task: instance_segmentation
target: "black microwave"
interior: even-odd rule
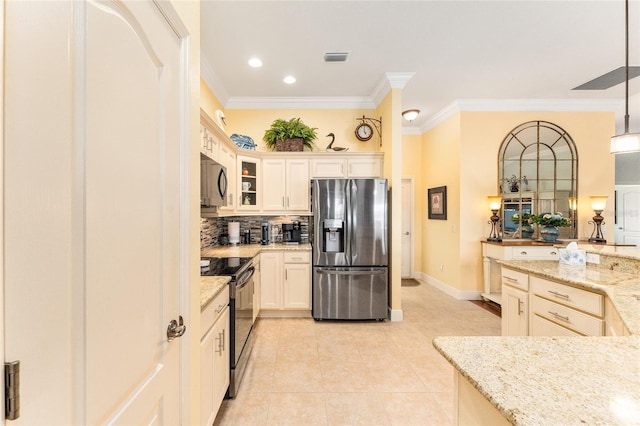
[[[228,183],[226,167],[218,163],[201,153],[200,169],[201,175],[201,207],[206,207],[227,206],[227,195]]]

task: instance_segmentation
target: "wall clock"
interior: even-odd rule
[[[373,129],[368,123],[362,122],[356,127],[355,132],[356,138],[361,141],[367,141],[371,139],[373,135]]]

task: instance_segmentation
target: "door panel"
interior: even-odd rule
[[[187,264],[188,224],[180,218],[181,182],[185,181],[188,141],[185,112],[188,70],[184,69],[185,45],[164,16],[177,16],[166,2],[81,2],[5,2],[12,22],[6,46],[12,57],[6,75],[12,89],[4,98],[11,126],[5,137],[6,161],[14,165],[7,170],[6,226],[13,231],[4,239],[9,256],[5,259],[7,300],[5,357],[23,361],[21,416],[14,424],[179,424],[181,405],[179,371],[181,339],[167,342],[166,331],[170,319],[178,319],[182,270]],[[185,28],[175,20],[173,28]]]
[[[632,185],[616,186],[616,212],[615,239],[616,243],[640,245],[640,186]]]
[[[87,417],[88,423],[150,422],[149,409],[156,406],[161,422],[179,422],[178,404],[163,401],[179,401],[178,362],[179,341],[167,342],[166,330],[170,320],[179,316],[179,234],[181,110],[180,76],[181,42],[152,2],[127,4],[128,10],[90,2],[87,7],[86,64],[86,174],[85,235],[86,289]]]

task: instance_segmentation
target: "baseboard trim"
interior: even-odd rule
[[[400,309],[394,309],[388,308],[390,321],[395,322],[399,322],[403,321],[403,311]]]
[[[481,291],[460,290],[445,283],[437,279],[426,274],[422,273],[420,279],[436,288],[453,297],[459,300],[482,300]]]

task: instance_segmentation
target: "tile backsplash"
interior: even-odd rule
[[[267,222],[270,226],[277,225],[279,228],[282,223],[289,223],[295,220],[300,221],[301,227],[301,238],[303,243],[309,241],[309,226],[313,216],[231,216],[225,217],[201,218],[200,231],[201,245],[201,249],[222,245],[223,236],[228,235],[228,222],[240,222],[240,241],[242,243],[245,230],[249,229],[252,243],[256,244],[261,242],[261,226],[263,222]],[[281,234],[277,237],[276,242],[281,242],[282,238]]]

